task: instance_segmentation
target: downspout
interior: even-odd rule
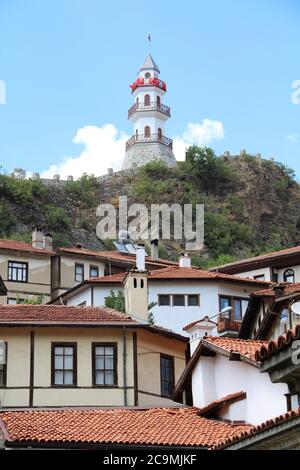
[[[30,333],[30,368],[29,387],[29,407],[33,407],[34,391],[34,354],[35,344],[34,331],[33,329]]]
[[[126,406],[128,405],[127,398],[127,358],[126,339],[126,329],[124,325],[123,328],[123,377],[124,397],[124,406]]]

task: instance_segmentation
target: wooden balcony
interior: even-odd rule
[[[219,316],[217,326],[217,330],[220,335],[228,336],[233,337],[237,337],[242,323],[242,321],[233,320],[222,316]]]
[[[138,78],[134,83],[130,85],[130,87],[132,90],[133,93],[137,87],[145,87],[154,86],[159,88],[163,90],[164,91],[166,91],[166,82],[163,81],[158,78]]]
[[[163,104],[160,104],[156,102],[151,102],[148,104],[142,103],[138,102],[140,103],[136,103],[129,109],[128,114],[128,120],[135,112],[140,111],[157,111],[162,113],[170,117],[171,113],[170,112],[170,107],[167,106]]]
[[[157,133],[147,135],[143,134],[133,135],[126,143],[126,150],[127,150],[131,147],[136,144],[143,143],[160,143],[172,149],[173,147],[173,141],[165,136],[161,135]]]

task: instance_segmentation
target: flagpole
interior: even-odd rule
[[[151,52],[151,35],[149,32],[148,37],[148,45],[149,55]]]

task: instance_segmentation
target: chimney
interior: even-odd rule
[[[217,327],[216,323],[211,321],[207,315],[199,321],[196,321],[185,327],[184,330],[189,334],[191,355],[193,354],[197,347],[200,341],[206,336],[211,336],[213,330]]]
[[[151,241],[151,257],[153,260],[157,260],[159,258],[158,251],[158,240],[156,239],[152,240]]]
[[[74,244],[74,248],[81,249],[83,248],[83,244],[79,242],[77,242]]]
[[[129,271],[124,281],[125,310],[127,314],[143,322],[148,323],[149,319],[148,318],[148,275],[147,271],[139,271],[134,269]]]
[[[136,270],[139,272],[145,272],[145,249],[144,244],[139,244],[136,249]]]
[[[179,262],[179,267],[186,268],[191,268],[191,261],[190,254],[185,252],[186,253],[180,253]]]
[[[42,227],[40,225],[36,225],[32,227],[32,247],[42,249],[44,248],[43,239],[44,236]]]
[[[51,234],[52,233],[46,233],[43,237],[43,248],[47,250],[52,250],[53,248],[53,238]]]

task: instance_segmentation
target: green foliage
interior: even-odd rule
[[[14,233],[7,236],[6,237],[7,239],[12,240],[19,241],[27,243],[31,243],[32,241],[32,235],[28,233]]]
[[[43,295],[39,295],[37,296],[31,297],[22,301],[22,300],[19,299],[19,297],[17,297],[16,303],[19,304],[35,305],[39,305],[43,304]]]
[[[45,198],[48,192],[47,188],[43,184],[40,180],[25,179],[26,174],[21,172],[25,170],[18,169],[19,173],[17,174],[15,178],[9,176],[5,174],[0,174],[0,190],[1,196],[7,198],[7,200],[20,204],[33,202],[37,197],[40,201]]]
[[[48,228],[51,231],[60,231],[69,230],[70,228],[70,222],[65,210],[52,204],[48,204],[45,209],[46,209],[46,217]]]
[[[160,160],[156,160],[158,161],[153,161],[148,163],[141,168],[141,176],[147,176],[153,179],[156,178],[163,178],[167,175],[168,169],[168,168],[164,162]]]
[[[147,204],[158,203],[165,195],[168,189],[169,185],[169,181],[156,181],[148,176],[143,177],[145,178],[140,178],[137,183],[133,186],[132,191],[134,196],[140,200]]]
[[[235,178],[231,166],[221,158],[216,156],[215,152],[210,147],[199,147],[195,145],[189,147],[186,153],[186,164],[187,162],[186,170],[189,174],[194,175],[199,181],[200,187],[204,190],[210,192],[217,192],[218,186],[222,186],[235,181]]]
[[[148,320],[149,324],[154,325],[155,323],[155,319],[154,315],[152,311],[152,307],[153,309],[157,304],[157,302],[151,302],[148,306]]]
[[[65,187],[66,193],[70,195],[77,200],[79,206],[82,204],[88,207],[92,207],[95,202],[95,197],[97,186],[97,182],[96,178],[92,175],[82,175],[79,179],[75,181],[71,181],[67,182]]]
[[[125,313],[125,299],[124,295],[122,291],[118,291],[117,294],[112,290],[110,290],[110,295],[105,298],[105,306],[116,310]]]
[[[10,234],[12,229],[16,223],[16,219],[15,218],[12,214],[8,206],[4,203],[4,202],[0,204],[0,234],[2,237],[6,237]]]
[[[230,194],[227,199],[227,203],[230,213],[231,214],[238,220],[242,220],[244,215],[245,208],[245,204],[244,202],[239,195],[234,194]]]
[[[86,218],[82,217],[79,217],[77,221],[77,223],[78,227],[79,227],[85,230],[90,230],[90,226],[89,222]]]

